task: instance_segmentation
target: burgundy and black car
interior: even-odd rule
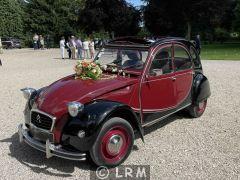
[[[25,121],[18,129],[20,142],[25,142],[34,148],[46,153],[47,158],[54,156],[72,160],[77,160],[81,161],[91,158],[96,165],[115,166],[121,164],[129,155],[133,147],[135,137],[137,136],[144,140],[144,128],[150,126],[179,111],[186,111],[191,117],[196,118],[200,117],[205,111],[207,104],[207,100],[210,96],[209,80],[204,76],[199,55],[193,43],[182,38],[173,38],[169,37],[160,39],[154,42],[150,42],[146,40],[131,38],[121,38],[110,41],[100,50],[93,61],[80,61],[76,66],[76,73],[63,78],[46,87],[36,90],[32,88],[28,88],[22,89],[24,96],[27,100],[26,106],[24,111]]]

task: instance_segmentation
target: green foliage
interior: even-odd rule
[[[225,30],[226,29],[220,28],[219,27],[215,29],[215,39],[220,42],[222,43],[230,38],[230,33]]]
[[[139,32],[138,32],[137,36],[140,38],[143,38],[148,37],[152,34],[144,27],[143,26]]]
[[[240,33],[240,0],[237,0],[237,5],[234,12],[235,12],[235,18],[236,16],[234,23],[233,21],[233,26],[236,31]]]
[[[16,37],[22,37],[23,33],[23,11],[18,1],[14,0],[0,0],[0,38],[1,36]]]
[[[26,27],[27,31],[32,33],[32,34],[36,33],[45,35],[49,34],[50,36],[54,38],[55,42],[58,42],[61,36],[66,35],[64,36],[69,36],[76,33],[80,28],[77,23],[78,22],[79,14],[81,10],[84,6],[84,0],[75,0],[71,1],[67,0],[31,0],[26,6],[27,17],[26,20]]]
[[[109,33],[108,33],[104,31],[99,31],[101,32],[93,32],[92,35],[94,38],[105,39],[109,39],[110,37]]]
[[[148,2],[147,6],[143,9],[144,13],[144,17],[146,26],[152,34],[163,36],[161,35],[188,36],[190,39],[192,29],[196,33],[204,31],[209,31],[214,32],[214,28],[221,25],[222,18],[225,14],[226,10],[229,6],[233,0],[200,0],[196,1],[190,0],[145,0]]]
[[[110,32],[108,33],[114,32],[116,36],[133,35],[137,34],[140,29],[139,28],[140,16],[140,12],[132,6],[128,4],[127,4],[125,0],[87,0],[86,3],[85,8],[81,14],[79,23],[84,27],[84,31],[89,34],[93,33],[94,31],[96,32],[103,31]]]

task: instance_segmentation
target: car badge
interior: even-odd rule
[[[40,115],[37,115],[36,119],[38,123],[41,123],[41,119]]]

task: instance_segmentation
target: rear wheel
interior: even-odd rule
[[[102,125],[100,132],[90,152],[91,157],[95,164],[99,166],[103,165],[106,166],[116,166],[122,163],[129,155],[131,151],[134,141],[134,135],[133,130],[131,126],[126,120],[119,118],[112,118]]]
[[[197,118],[201,116],[202,116],[205,111],[207,104],[207,100],[204,100],[202,101],[197,104],[191,105],[188,110],[189,113],[192,117]]]

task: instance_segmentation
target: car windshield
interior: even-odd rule
[[[97,55],[95,59],[95,61],[98,61],[101,65],[102,66],[115,66],[119,69],[126,70],[124,69],[138,70],[142,70],[143,68],[148,55],[148,51],[146,50],[137,50],[123,49],[119,49],[103,48]]]

